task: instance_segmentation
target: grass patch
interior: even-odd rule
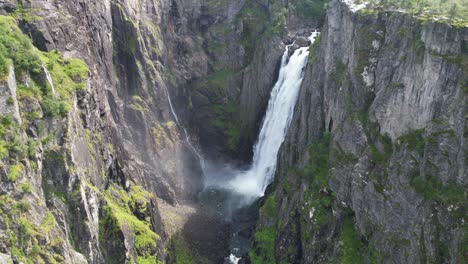
[[[30,40],[27,36],[23,34],[16,24],[16,22],[13,17],[0,15],[0,80],[5,78],[8,71],[9,61],[13,62],[16,71],[19,76],[26,72],[37,74],[41,73],[41,61]]]
[[[404,9],[406,12],[416,16],[423,21],[434,19],[438,19],[438,21],[444,21],[457,27],[468,27],[468,6],[465,0],[408,0],[404,1],[396,0],[387,0],[383,1],[379,0],[367,0],[366,2],[370,3],[367,9],[375,10],[380,9],[388,10],[389,9]]]

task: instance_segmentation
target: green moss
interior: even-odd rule
[[[347,153],[338,145],[336,145],[336,147],[332,149],[332,153],[334,158],[334,162],[333,165],[345,165],[354,164],[358,161],[358,157],[354,155],[351,153]]]
[[[230,150],[234,152],[237,148],[239,144],[241,136],[241,132],[238,120],[238,106],[233,103],[230,103],[226,105],[214,105],[213,109],[216,116],[213,122],[215,126],[222,129],[227,134],[228,138],[228,145]]]
[[[104,213],[104,217],[100,221],[100,237],[116,238],[115,234],[119,233],[125,226],[132,230],[134,237],[134,249],[137,256],[136,262],[140,263],[154,263],[157,258],[157,242],[160,241],[160,237],[156,233],[151,230],[151,226],[150,219],[140,219],[135,216],[132,207],[143,202],[144,206],[142,207],[146,208],[146,200],[150,194],[138,187],[132,186],[129,193],[118,187],[112,187],[106,191],[104,198],[107,204],[103,209]]]
[[[361,237],[355,228],[354,225],[352,213],[351,211],[347,211],[345,215],[343,223],[341,232],[339,237],[338,248],[338,254],[328,263],[345,264],[366,263],[370,263],[375,264],[384,262],[380,253],[377,251],[364,240]]]
[[[377,0],[369,0],[370,6],[364,10],[360,10],[360,12],[370,12],[377,13],[381,11],[385,11],[391,9],[404,9],[408,13],[417,17],[421,22],[425,22],[429,20],[433,20],[439,23],[447,23],[457,27],[468,27],[468,7],[465,0],[428,0],[424,1],[416,0],[408,0],[404,1],[396,0],[387,0],[383,1]]]
[[[89,70],[86,64],[81,60],[72,58],[68,59],[64,59],[61,53],[54,50],[49,52],[41,52],[40,55],[42,60],[45,64],[52,78],[53,84],[61,99],[65,101],[69,101],[75,91],[82,90],[85,88],[87,78]],[[48,87],[46,94],[51,92],[51,87]]]
[[[4,158],[9,158],[11,163],[17,163],[27,157],[27,145],[24,138],[22,128],[14,119],[11,115],[0,116],[0,155]]]
[[[136,95],[134,95],[133,97],[132,95],[131,101],[129,107],[136,111],[142,112],[143,113],[147,111],[148,109],[148,108],[145,101],[140,97]]]
[[[169,259],[168,263],[175,264],[196,264],[195,259],[188,245],[185,240],[180,234],[175,234],[170,240],[168,244],[169,253],[168,255],[168,259]]]
[[[20,187],[24,193],[31,193],[32,187],[30,182],[26,183],[24,183],[20,185]]]
[[[29,211],[31,207],[31,203],[28,201],[24,199],[21,199],[21,200],[15,203],[14,206],[16,210],[17,208],[19,212],[25,212]]]
[[[49,233],[55,228],[56,224],[56,220],[52,213],[48,212],[44,218],[42,219],[41,224],[39,228],[41,234],[45,235]]]
[[[312,218],[315,228],[319,229],[323,225],[329,222],[330,218],[332,217],[331,210],[331,206],[335,198],[335,194],[328,189],[329,163],[329,158],[331,136],[328,132],[318,140],[312,144],[309,149],[310,158],[304,169],[296,171],[298,174],[309,182],[309,187],[304,194],[304,203],[302,215],[312,215]]]
[[[276,231],[276,227],[267,227],[265,228],[260,228],[256,230],[254,237],[254,248],[249,251],[249,257],[252,264],[266,264],[275,263],[275,256],[274,251],[275,245]]]
[[[299,0],[294,3],[296,11],[305,18],[312,19],[322,20],[325,17],[326,13],[326,8],[329,1],[330,0]]]
[[[330,79],[334,82],[338,84],[342,82],[344,79],[347,73],[346,72],[347,68],[345,64],[341,61],[338,61],[336,66],[334,70],[330,75]]]
[[[60,116],[65,117],[71,109],[70,104],[65,101],[62,101],[55,97],[51,95],[47,95],[41,102],[41,105],[45,115],[51,117],[58,117]]]
[[[24,217],[20,217],[18,221],[19,229],[19,236],[18,234],[19,243],[23,245],[27,243],[31,238],[33,236],[34,228],[33,230],[33,225],[30,220]]]
[[[342,254],[340,258],[340,263],[344,264],[348,264],[361,263],[361,257],[360,252],[362,249],[362,243],[355,229],[354,230],[354,225],[351,217],[346,217],[343,225],[341,241],[342,241]]]
[[[10,165],[8,169],[8,172],[7,177],[10,182],[14,182],[19,176],[21,172],[23,167],[19,164],[14,164],[16,165]]]
[[[266,217],[276,218],[277,216],[277,208],[274,195],[269,195],[265,201],[264,205],[260,208],[260,212],[261,216]]]
[[[12,61],[18,76],[25,72],[30,72],[38,75],[41,71],[41,61],[36,51],[33,47],[28,37],[23,34],[16,24],[15,20],[12,17],[0,15],[0,80],[5,78],[8,68],[9,60]]]
[[[380,132],[380,128],[378,123],[373,123],[369,121],[367,110],[364,110],[359,113],[358,117],[364,129],[364,131],[368,140],[370,158],[373,163],[380,165],[386,165],[390,158],[393,153],[394,147],[393,143],[391,139],[388,135],[382,135]]]
[[[401,147],[401,145],[406,145],[409,149],[415,151],[421,155],[423,156],[426,143],[426,141],[424,137],[423,136],[425,132],[425,129],[419,129],[417,130],[412,130],[408,132],[402,136],[398,138],[400,145],[400,146],[397,147]]]
[[[410,176],[410,185],[427,200],[432,201],[447,208],[450,207],[449,212],[454,218],[461,221],[464,218],[463,213],[468,210],[468,205],[466,201],[466,186],[452,182],[448,182],[447,184],[443,184],[437,177],[430,175],[420,175],[418,171],[414,171]]]
[[[237,18],[237,22],[242,22],[243,26],[243,29],[241,37],[241,43],[244,47],[245,51],[244,67],[248,65],[252,62],[257,47],[260,42],[270,38],[283,32],[287,14],[287,10],[283,4],[273,2],[269,4],[269,10],[264,4],[259,1],[246,1]]]
[[[309,65],[313,65],[316,59],[316,54],[318,46],[319,47],[321,39],[321,35],[319,35],[314,42],[314,43],[311,44],[309,48]]]
[[[27,84],[18,84],[18,97],[20,100],[25,99],[35,99],[40,103],[46,116],[54,117],[63,116],[69,111],[74,91],[85,89],[86,80],[89,70],[85,63],[78,59],[64,59],[60,53],[56,51],[46,52],[41,52],[34,47],[30,39],[16,26],[16,22],[12,17],[0,16],[0,81],[5,78],[9,62],[13,64],[17,77],[26,74],[30,74],[32,78]],[[52,88],[50,84],[42,79],[43,65],[45,65],[51,76],[53,84],[57,92],[58,96],[52,93]],[[38,111],[24,114],[28,120],[34,120],[39,118]]]
[[[265,200],[259,211],[260,211],[260,219],[261,219],[270,223],[267,226],[263,225],[259,225],[255,231],[253,239],[253,245],[249,253],[249,257],[252,264],[275,263],[275,241],[277,230],[278,223],[277,216],[277,207],[275,199],[275,195],[271,194]]]

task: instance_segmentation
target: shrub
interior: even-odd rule
[[[303,16],[307,18],[311,18],[322,19],[325,17],[326,13],[326,6],[329,1],[330,0],[298,0],[296,4],[296,10]]]
[[[416,130],[412,130],[407,133],[399,138],[399,140],[401,144],[406,144],[409,149],[412,150],[417,151],[421,156],[424,152],[424,148],[425,148],[426,141],[423,136],[425,131],[425,129],[420,129]]]
[[[24,193],[30,193],[32,189],[32,187],[30,183],[23,183],[22,185],[21,183],[21,188]]]
[[[8,173],[7,177],[10,182],[14,182],[19,176],[22,170],[22,166],[18,164],[14,164],[16,165],[10,165],[8,169]]]
[[[70,105],[66,102],[52,96],[48,96],[42,100],[41,105],[43,109],[45,115],[52,117],[64,116],[68,115],[67,114],[70,110]]]

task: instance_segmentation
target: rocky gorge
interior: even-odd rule
[[[0,0],[0,263],[245,263],[466,263],[466,245],[467,135],[468,31],[465,17],[449,18],[428,12],[415,13],[377,3],[345,0],[103,0]],[[301,47],[309,46],[307,64],[302,71],[297,100],[277,158],[271,181],[263,196],[227,217],[224,208],[227,193],[206,189],[210,174],[249,168],[272,91],[282,66],[281,59],[287,45],[291,45],[289,57]],[[244,251],[230,259],[233,248],[231,237],[237,233],[243,237]],[[317,28],[321,33],[312,45],[307,38]],[[461,13],[468,4],[461,0]]]

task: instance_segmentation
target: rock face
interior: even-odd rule
[[[257,234],[270,234],[266,236],[255,236],[250,258],[290,263],[359,263],[461,263],[466,261],[464,229],[466,225],[466,191],[468,180],[466,169],[467,53],[468,30],[430,21],[424,22],[404,13],[380,12],[363,10],[354,12],[342,1],[331,1],[321,39],[314,45],[291,127],[280,154],[275,183],[260,212]]]
[[[0,255],[9,262],[8,254],[14,262],[116,263],[165,261],[165,240],[174,232],[171,221],[175,218],[182,223],[196,210],[193,205],[202,186],[201,168],[193,145],[200,144],[205,155],[211,159],[247,159],[276,75],[278,61],[284,47],[280,37],[286,33],[287,1],[187,1],[173,0],[151,1],[144,0],[92,1],[0,0],[2,38],[0,44],[0,111],[2,122],[0,149],[1,184]],[[17,52],[10,43],[17,43],[22,52]],[[23,53],[33,59],[29,60],[20,57]],[[311,27],[298,25],[304,31]]]
[[[249,159],[285,46],[295,40],[306,42],[307,34],[323,23],[322,8],[313,8],[307,19],[307,3],[320,7],[327,1],[243,0],[120,0],[112,1],[78,0],[0,0],[0,263],[147,263],[176,262],[187,257],[187,249],[199,249],[195,262],[220,263],[227,241],[226,224],[199,214],[198,193],[203,187],[199,152],[210,160],[244,163]],[[330,260],[355,260],[356,255],[369,262],[436,262],[463,263],[463,234],[466,206],[466,86],[467,30],[433,22],[423,22],[402,13],[353,12],[341,1],[331,1],[321,40],[313,46],[295,115],[280,156],[276,178],[262,207],[250,258],[252,262],[320,263]],[[195,241],[202,234],[212,247],[206,248],[203,240]]]
[[[172,205],[192,201],[201,187],[201,172],[197,158],[187,144],[179,123],[171,110],[168,98],[171,70],[180,75],[182,70],[170,68],[170,30],[175,22],[168,13],[173,1],[112,1],[9,1],[0,5],[3,14],[16,16],[16,21],[6,15],[1,18],[3,30],[14,29],[12,35],[34,59],[30,65],[22,62],[16,53],[4,54],[12,67],[0,81],[2,126],[8,132],[2,132],[1,191],[2,198],[1,239],[1,252],[10,255],[14,262],[54,263],[90,263],[159,262],[164,260],[165,230],[157,204],[157,199]],[[86,63],[84,76],[76,76],[74,63],[78,58]],[[169,40],[167,46],[162,44],[165,38]],[[19,25],[25,35],[19,31],[15,24]],[[26,35],[32,38],[32,46]]]

